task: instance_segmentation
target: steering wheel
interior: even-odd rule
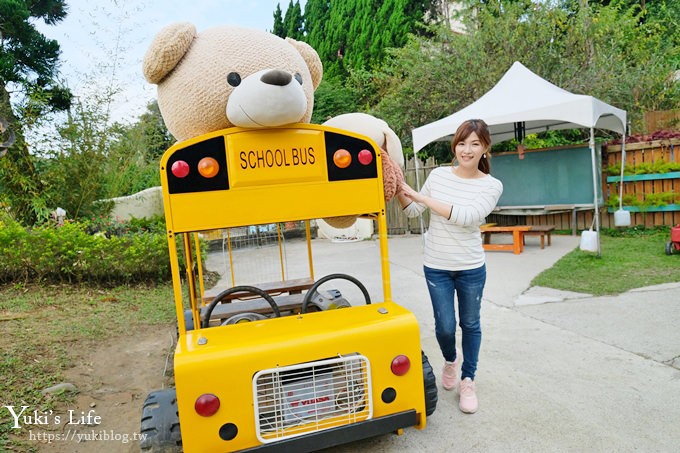
[[[340,279],[348,280],[356,285],[360,289],[364,296],[366,304],[371,304],[369,293],[363,284],[355,278],[349,275],[340,273],[330,274],[316,281],[313,285],[307,292],[303,300],[300,313],[302,314],[306,313],[309,303],[319,287],[324,283],[331,280]]]
[[[245,286],[236,286],[228,289],[218,294],[206,308],[201,324],[201,328],[207,328],[209,325],[211,315],[218,303],[222,302],[226,297],[234,293],[247,293],[257,295],[266,300],[270,305],[274,313],[274,317],[279,317],[281,316],[279,308],[272,296],[257,287],[244,285]]]

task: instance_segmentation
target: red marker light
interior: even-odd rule
[[[218,410],[220,406],[220,402],[217,396],[213,394],[203,394],[196,400],[195,405],[195,409],[198,414],[205,417],[211,416],[215,414]]]
[[[337,167],[342,168],[347,168],[351,163],[352,159],[351,155],[347,150],[343,149],[339,149],[334,153],[333,157],[333,161]]]
[[[178,178],[182,178],[186,177],[189,173],[190,169],[188,164],[185,161],[179,160],[172,164],[171,171],[174,176]]]
[[[219,170],[219,163],[215,159],[210,157],[207,157],[200,160],[198,164],[198,170],[201,175],[207,178],[212,178],[218,174]]]
[[[368,165],[373,162],[373,153],[370,151],[366,149],[363,150],[358,153],[358,159],[360,163],[364,165]]]
[[[392,361],[391,365],[391,369],[392,373],[398,376],[403,376],[409,371],[410,367],[410,361],[408,357],[404,355],[397,355]]]

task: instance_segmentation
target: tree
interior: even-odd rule
[[[324,77],[345,79],[351,70],[370,67],[380,63],[384,57],[387,48],[404,46],[409,34],[424,32],[418,25],[428,20],[437,20],[441,0],[308,0],[305,6],[304,19],[305,41],[317,50],[324,65]]]
[[[315,92],[315,106],[312,117],[311,122],[316,124],[320,124],[335,116],[342,114],[359,110],[356,93],[346,86],[336,80],[330,79],[323,79],[321,83]]]
[[[273,15],[274,21],[272,32],[273,34],[282,38],[285,38],[285,31],[283,23],[281,7],[278,3],[276,9]]]
[[[304,16],[304,23],[305,41],[315,48],[321,57],[322,53],[320,44],[324,42],[324,38],[327,33],[327,26],[330,16],[330,0],[308,0],[305,5]],[[322,58],[324,65],[328,62]]]
[[[112,132],[112,143],[108,150],[106,162],[103,168],[103,177],[101,181],[104,191],[105,197],[110,198],[131,195],[145,189],[160,185],[160,177],[158,165],[164,153],[175,141],[165,126],[157,102],[153,101],[147,105],[147,110],[138,119],[136,123],[129,125],[114,125]]]
[[[303,37],[303,20],[302,11],[298,0],[294,4],[291,0],[284,16],[283,25],[284,37],[289,37],[300,41]]]
[[[47,112],[67,109],[71,101],[71,93],[57,82],[59,46],[55,40],[48,39],[35,28],[33,21],[42,20],[50,26],[66,18],[67,8],[64,0],[43,0],[39,1],[17,0],[0,0],[0,118],[6,120],[16,137],[16,141],[0,161],[1,196],[12,208],[13,216],[29,225],[47,214],[47,208],[42,193],[42,185],[23,133],[24,126],[31,124]]]
[[[69,218],[74,219],[99,214],[94,203],[107,196],[103,183],[109,148],[112,144],[110,138],[111,134],[106,130],[107,116],[102,104],[78,99],[69,111],[65,124],[58,128],[59,138],[40,161],[39,167],[41,178],[44,182],[44,195],[53,205],[65,209]]]
[[[475,6],[476,13],[467,15],[467,34],[458,35],[441,28],[433,40],[414,36],[405,47],[390,51],[386,62],[369,76],[361,76],[361,83],[370,82],[374,95],[369,98],[370,110],[388,122],[401,138],[405,148],[410,146],[412,129],[441,118],[461,109],[478,99],[495,84],[514,61],[520,61],[538,75],[567,90],[575,93],[591,95],[627,111],[634,129],[640,129],[643,111],[676,108],[680,100],[680,85],[676,79],[679,29],[672,30],[654,20],[640,21],[638,8],[623,9],[616,5],[569,9],[545,3],[528,8],[522,2],[491,2]]]
[[[44,185],[45,196],[54,205],[66,210],[69,218],[85,218],[106,213],[110,208],[109,204],[99,202],[99,200],[129,195],[160,184],[158,165],[162,154],[175,142],[164,125],[157,102],[150,103],[137,122],[131,125],[109,124],[106,103],[93,101],[89,99],[76,102],[69,112],[67,120],[59,129],[59,139],[52,144],[51,148],[38,163],[38,169]]]

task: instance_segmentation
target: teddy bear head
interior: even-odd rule
[[[309,122],[312,114],[315,90],[322,78],[322,64],[316,51],[305,43],[286,38],[285,40],[269,32],[232,26],[217,27],[198,33],[191,23],[175,23],[165,27],[155,37],[144,57],[143,70],[146,81],[157,85],[158,102],[162,116],[170,133],[179,141],[232,126],[249,127],[273,127],[300,122]]]

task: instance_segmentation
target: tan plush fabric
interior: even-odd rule
[[[387,151],[394,162],[403,168],[404,160],[402,146],[399,138],[384,120],[378,118],[368,114],[359,112],[354,112],[335,116],[322,124],[343,129],[369,137],[382,149]]]
[[[347,228],[351,227],[355,223],[358,216],[353,215],[344,216],[332,217],[323,219],[327,223],[334,228],[341,229]]]
[[[235,87],[227,83],[227,75],[235,71],[243,79],[264,69],[280,70],[293,74],[299,73],[303,80],[302,89],[306,103],[306,112],[293,122],[309,122],[313,111],[314,91],[322,79],[322,65],[317,53],[309,45],[291,40],[285,40],[264,31],[232,26],[215,27],[196,34],[194,26],[188,23],[170,24],[160,31],[151,44],[144,58],[143,71],[148,81],[157,84],[159,105],[162,116],[170,133],[179,141],[233,126],[227,117],[226,108],[228,100]]]
[[[385,201],[389,201],[394,198],[399,191],[402,183],[404,180],[404,175],[401,168],[387,153],[383,153],[382,158],[384,191]]]
[[[404,174],[401,166],[404,162],[401,143],[395,132],[389,127],[385,121],[364,113],[355,112],[341,115],[331,118],[322,124],[367,136],[373,140],[384,152],[381,153],[384,190],[385,202],[392,200],[398,192],[404,179]],[[334,228],[347,228],[353,225],[358,216],[352,215],[323,219]]]
[[[196,28],[190,23],[184,23],[177,23],[164,28],[154,39],[150,47],[155,52],[146,52],[143,64],[143,70],[145,78],[151,83],[158,84],[178,63],[188,50],[193,40],[196,36]]]
[[[304,42],[295,40],[291,38],[287,38],[284,40],[296,48],[308,65],[315,89],[317,88],[321,81],[323,72],[322,65],[320,58],[315,50],[311,46]]]

